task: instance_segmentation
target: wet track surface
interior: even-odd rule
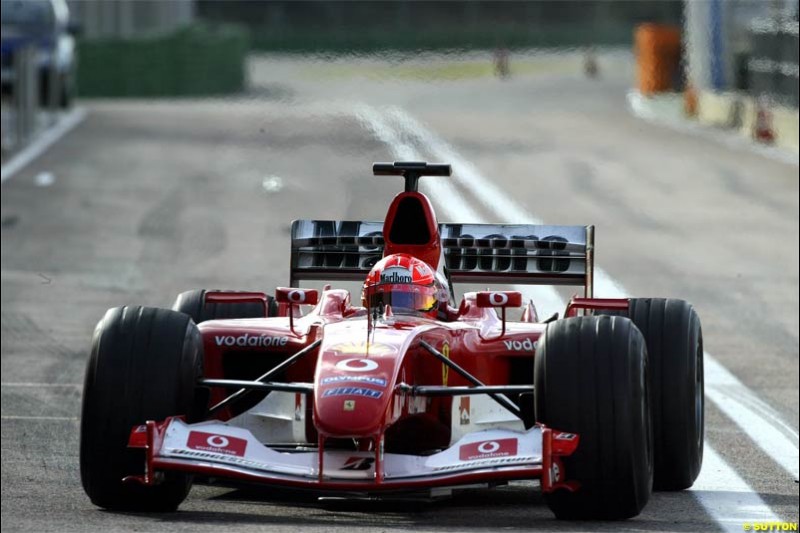
[[[624,75],[593,81],[556,69],[502,81],[492,78],[435,83],[374,80],[351,73],[337,77],[321,67],[279,60],[254,63],[253,96],[235,100],[87,102],[87,120],[2,188],[2,530],[60,531],[157,530],[212,531],[235,524],[239,530],[384,531],[611,530],[684,531],[740,529],[747,518],[798,521],[797,448],[798,401],[798,167],[644,122],[626,111]],[[556,522],[532,485],[468,491],[436,504],[355,502],[333,504],[294,494],[195,487],[177,514],[158,515],[114,514],[94,508],[79,486],[78,459],[80,392],[92,329],[107,308],[127,303],[168,307],[179,292],[196,286],[270,290],[288,282],[289,223],[293,218],[382,219],[400,180],[369,176],[372,161],[417,159],[454,164],[454,178],[424,178],[423,189],[431,195],[441,221],[525,222],[520,215],[556,224],[597,224],[597,264],[631,295],[684,297],[696,306],[703,321],[706,350],[742,383],[732,382],[714,368],[706,413],[706,442],[712,450],[695,491],[654,494],[641,516],[615,524]],[[732,403],[744,385],[755,394],[746,413]],[[540,301],[541,314],[558,311],[556,294]],[[52,186],[38,186],[34,177],[43,170],[55,174]],[[761,425],[737,424],[756,411]],[[607,279],[596,291],[617,290]],[[775,435],[789,443],[776,452]],[[721,520],[742,505],[744,514]]]

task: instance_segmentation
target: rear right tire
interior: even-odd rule
[[[617,311],[602,311],[602,314],[628,316],[645,337],[650,366],[651,402],[654,442],[654,488],[658,490],[673,491],[685,489],[692,486],[700,471],[702,465],[704,438],[704,396],[703,339],[700,319],[693,306],[684,300],[668,298],[630,298],[628,313]]]
[[[624,519],[638,515],[650,497],[653,480],[653,452],[647,369],[647,354],[643,336],[630,320],[623,317],[587,316],[559,320],[549,324],[536,352],[534,369],[536,418],[538,422],[554,429],[579,434],[579,444],[573,455],[563,458],[564,480],[578,482],[580,486],[575,493],[562,489],[544,495],[545,500],[558,519]]]

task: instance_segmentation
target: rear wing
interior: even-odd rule
[[[453,283],[487,283],[584,286],[586,297],[593,297],[593,270],[594,226],[566,226],[487,224],[438,224],[447,273]],[[290,286],[295,287],[300,280],[363,281],[374,264],[384,256],[383,222],[348,221],[295,220],[291,230],[291,253]]]

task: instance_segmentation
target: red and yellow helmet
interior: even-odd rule
[[[370,310],[379,306],[390,305],[394,314],[411,314],[436,318],[442,292],[434,270],[426,263],[408,254],[392,254],[381,259],[372,269],[368,275],[362,289],[362,305]]]

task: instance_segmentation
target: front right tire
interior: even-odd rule
[[[603,310],[599,312],[605,315],[628,316],[645,336],[650,366],[651,401],[654,441],[654,489],[664,491],[677,491],[691,487],[698,475],[702,465],[704,441],[704,357],[702,329],[700,319],[693,306],[684,300],[668,298],[630,298],[628,312]]]
[[[653,479],[653,447],[649,400],[647,354],[643,335],[629,319],[622,317],[600,316],[583,316],[551,322],[538,344],[534,367],[535,412],[538,422],[556,430],[579,434],[579,445],[573,455],[562,458],[565,480],[578,482],[580,486],[574,493],[563,488],[544,495],[546,502],[558,519],[596,519],[613,520],[629,518],[639,514],[651,495]]]

